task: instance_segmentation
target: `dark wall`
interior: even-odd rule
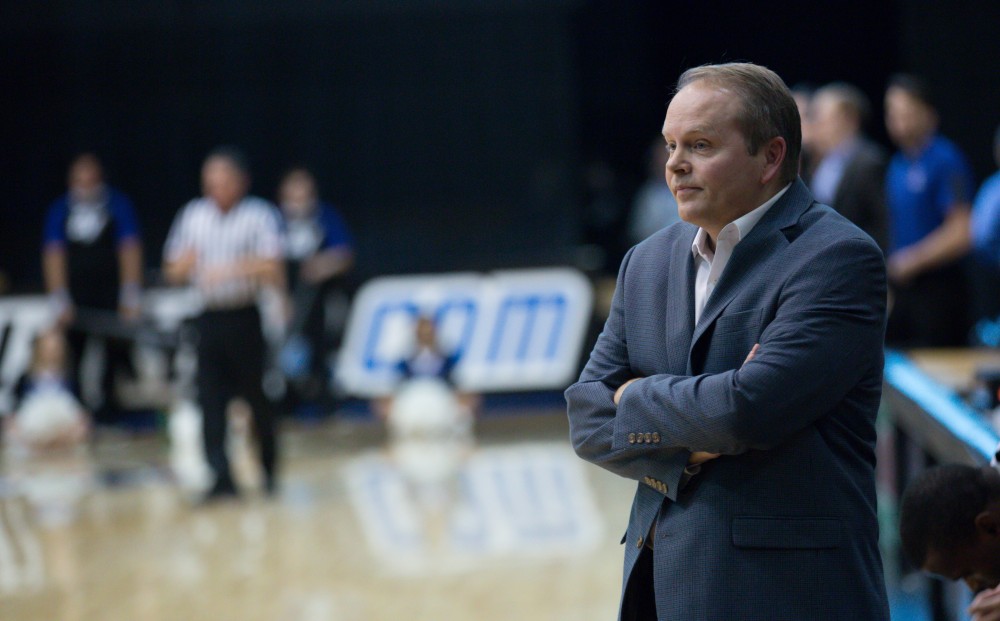
[[[925,0],[899,1],[900,45],[902,56],[899,69],[921,73],[930,81],[941,117],[941,131],[961,145],[970,160],[980,182],[998,168],[993,156],[993,136],[1000,122],[1000,37],[997,32],[1000,21],[1000,2],[981,0],[957,2],[936,2]]]
[[[4,263],[23,281],[37,278],[38,233],[44,206],[62,189],[66,161],[74,150],[95,149],[107,160],[111,178],[135,199],[146,233],[150,266],[155,264],[174,212],[198,191],[199,161],[214,144],[234,143],[247,151],[254,165],[254,192],[272,198],[281,171],[295,161],[314,167],[325,196],[340,206],[359,239],[361,276],[390,272],[474,269],[565,261],[566,249],[574,239],[571,180],[577,128],[575,71],[567,2],[503,3],[421,2],[168,3],[142,2],[107,4],[98,12],[79,2],[54,3],[48,13],[25,9],[0,31],[13,59],[10,83],[13,144],[3,178],[14,187],[15,205],[8,204],[3,216],[27,235],[12,242],[19,252],[5,251]]]
[[[94,3],[66,0],[56,2],[7,3],[0,25],[4,145],[0,173],[7,200],[0,207],[0,266],[23,288],[39,287],[38,240],[44,206],[64,189],[65,164],[74,150],[96,149],[107,161],[112,181],[133,195],[146,231],[149,267],[158,266],[161,243],[176,210],[198,192],[198,167],[206,151],[218,143],[236,143],[249,152],[255,169],[254,192],[272,198],[280,171],[295,161],[315,168],[325,196],[341,207],[359,239],[359,275],[566,263],[592,220],[593,205],[611,214],[603,236],[612,239],[645,172],[644,152],[660,128],[673,83],[684,68],[707,62],[749,60],[771,66],[790,84],[848,79],[872,96],[879,116],[885,77],[900,68],[924,72],[940,86],[944,129],[966,149],[981,178],[992,169],[987,143],[998,120],[996,25],[1000,3],[870,2],[683,3],[657,0],[404,0],[247,2],[243,1]],[[614,179],[597,201],[586,189],[597,161]],[[884,142],[881,121],[872,130]]]

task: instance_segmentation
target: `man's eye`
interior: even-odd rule
[[[707,149],[709,145],[705,142],[699,141],[692,146],[696,150],[702,150]]]

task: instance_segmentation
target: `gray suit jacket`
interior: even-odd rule
[[[870,235],[885,253],[889,244],[888,215],[884,183],[887,161],[887,156],[879,146],[866,139],[861,139],[845,168],[842,176],[837,186],[831,206]]]
[[[829,207],[816,203],[802,181],[797,181],[737,246],[696,326],[693,312],[695,265],[690,248],[697,228],[684,222],[667,228],[630,250],[622,263],[610,315],[579,381],[566,391],[572,441],[580,457],[638,483],[625,540],[625,585],[651,525],[656,521],[654,568],[656,603],[660,618],[674,620],[888,620],[878,537],[874,472],[875,419],[881,394],[886,291],[883,255],[869,237]],[[679,490],[689,453],[698,450],[721,454]],[[614,390],[633,376],[645,378],[630,385],[617,408],[613,403]],[[742,365],[755,342],[761,346],[754,360]]]

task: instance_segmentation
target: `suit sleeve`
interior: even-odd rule
[[[827,245],[805,267],[790,275],[782,288],[775,316],[760,336],[760,348],[754,359],[740,368],[716,374],[693,376],[656,375],[637,381],[624,392],[613,425],[612,451],[625,449],[627,432],[641,427],[658,430],[664,447],[728,454],[772,448],[834,410],[857,384],[882,367],[886,291],[884,262],[878,249],[870,241],[854,238]]]
[[[609,316],[578,382],[566,390],[571,439],[576,452],[581,458],[623,477],[639,481],[654,480],[663,484],[663,489],[657,490],[675,500],[690,452],[682,446],[676,445],[667,449],[654,449],[655,444],[643,445],[644,449],[636,449],[634,445],[613,442],[618,411],[613,401],[614,394],[618,387],[635,376],[629,364],[628,347],[625,337],[625,276],[634,248],[626,256],[621,266]],[[632,427],[633,436],[637,427]]]

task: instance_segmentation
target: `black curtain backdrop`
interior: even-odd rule
[[[980,179],[993,170],[989,142],[1000,116],[996,24],[1000,22],[999,3],[871,2],[771,3],[580,0],[386,0],[344,1],[88,2],[65,0],[58,2],[6,3],[0,16],[3,151],[0,176],[7,196],[0,209],[0,267],[23,292],[40,289],[39,242],[44,209],[64,188],[65,166],[74,152],[93,149],[105,160],[111,182],[132,196],[144,227],[148,268],[158,268],[163,239],[178,207],[199,192],[198,171],[203,154],[218,143],[236,144],[249,153],[254,169],[254,192],[271,199],[283,168],[301,162],[316,171],[323,196],[340,207],[358,239],[360,278],[389,273],[443,271],[573,263],[587,234],[596,162],[611,174],[605,204],[617,206],[609,222],[620,225],[632,193],[645,175],[644,150],[658,134],[673,83],[684,68],[708,62],[749,60],[773,67],[790,84],[853,81],[873,98],[877,115],[871,133],[884,143],[880,102],[886,77],[895,70],[924,72],[939,87],[943,130],[966,150]]]

